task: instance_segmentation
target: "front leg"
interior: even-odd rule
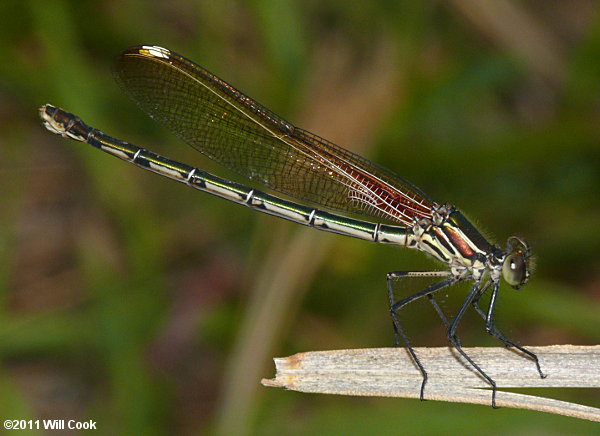
[[[508,347],[512,346],[527,356],[534,361],[538,372],[541,378],[546,378],[547,375],[542,372],[539,360],[536,354],[519,345],[505,336],[496,326],[493,321],[493,317],[499,288],[499,282],[495,282],[493,288],[492,295],[490,299],[490,303],[487,314],[479,307],[479,302],[483,294],[487,289],[491,283],[489,280],[473,300],[472,304],[475,309],[482,317],[486,322],[486,332],[504,343]]]

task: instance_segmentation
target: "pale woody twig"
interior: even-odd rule
[[[262,379],[262,385],[284,388],[304,392],[365,396],[418,398],[421,382],[421,375],[403,348],[380,348],[374,349],[340,350],[299,353],[289,357],[274,359],[277,371],[275,379]],[[533,362],[507,348],[465,348],[466,352],[497,382],[498,389],[496,402],[498,406],[535,410],[595,421],[600,421],[600,409],[542,397],[505,392],[501,388],[546,387],[577,387],[600,388],[600,346],[555,345],[543,347],[527,347],[539,357],[542,369],[548,376],[544,379],[540,378]],[[449,347],[415,349],[429,375],[425,390],[425,399],[491,405],[491,391],[487,383]]]

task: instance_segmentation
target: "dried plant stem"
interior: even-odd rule
[[[263,385],[305,392],[349,395],[418,398],[422,378],[406,351],[401,348],[340,350],[299,353],[289,357],[274,359],[277,371],[275,379],[262,379]],[[463,348],[497,383],[498,389],[496,402],[498,406],[535,410],[595,421],[600,421],[600,409],[547,398],[500,391],[504,388],[545,387],[600,387],[600,346],[555,345],[528,348],[538,355],[543,370],[548,376],[544,379],[540,378],[533,363],[511,349],[499,348]],[[489,386],[451,347],[415,348],[428,373],[429,377],[425,389],[425,399],[491,405],[491,392]]]

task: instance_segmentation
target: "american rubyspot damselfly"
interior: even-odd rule
[[[402,340],[422,375],[420,398],[424,399],[427,373],[399,322],[398,311],[408,304],[426,296],[446,326],[448,341],[492,387],[492,406],[495,407],[496,382],[464,352],[456,332],[460,320],[470,305],[485,320],[487,332],[509,346],[513,347],[534,361],[540,376],[545,377],[535,354],[504,336],[494,324],[494,313],[501,277],[516,290],[529,279],[529,247],[524,241],[514,236],[509,238],[504,251],[490,242],[452,205],[436,203],[417,187],[383,167],[289,123],[219,78],[182,56],[158,46],[139,46],[126,49],[116,60],[115,73],[118,83],[149,116],[165,126],[193,148],[253,181],[289,196],[339,213],[328,212],[274,196],[247,186],[214,176],[202,170],[161,156],[147,150],[109,136],[85,124],[79,117],[50,105],[41,106],[40,113],[47,129],[62,136],[86,143],[140,167],[206,192],[269,214],[322,230],[375,242],[398,245],[423,251],[447,265],[446,271],[398,271],[387,274],[387,285],[396,345]],[[436,292],[462,281],[472,281],[473,285],[455,316],[448,320],[434,297]],[[438,282],[397,301],[392,290],[394,281],[416,277],[439,278]],[[486,312],[478,305],[481,297],[491,286],[491,298]],[[344,214],[359,215],[375,221],[358,220]]]

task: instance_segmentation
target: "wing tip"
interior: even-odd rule
[[[152,58],[156,58],[167,59],[171,58],[173,54],[170,50],[160,46],[156,45],[136,45],[128,48],[121,53],[121,56],[135,55],[139,55]]]

